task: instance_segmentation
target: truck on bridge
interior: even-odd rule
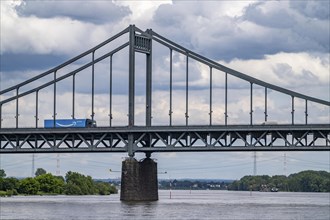
[[[96,127],[96,121],[89,119],[56,119],[55,121],[52,119],[48,119],[44,120],[44,128],[84,128]]]

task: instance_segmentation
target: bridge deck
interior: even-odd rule
[[[47,128],[15,129],[0,129],[0,153],[13,153],[74,152],[128,152],[130,145],[133,152],[169,152],[192,151],[289,151],[304,151],[308,150],[317,151],[330,151],[330,124],[309,124],[307,125],[252,125],[210,126],[156,126],[148,127],[144,126],[124,127],[71,128],[67,129],[61,128],[51,129]]]

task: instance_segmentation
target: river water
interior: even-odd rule
[[[292,219],[299,220],[303,219],[326,220],[330,220],[330,193],[295,193],[279,192],[275,193],[267,192],[247,192],[225,191],[199,191],[159,190],[159,201],[155,202],[121,202],[119,198],[119,194],[107,196],[20,196],[5,198],[0,198],[0,219],[24,219],[43,220],[48,219],[52,220],[73,219],[95,220],[100,219],[129,219],[133,220],[140,219],[194,219],[198,220],[207,219],[230,219],[234,220],[243,219],[286,219]]]

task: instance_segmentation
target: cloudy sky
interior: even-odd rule
[[[330,31],[329,27],[330,9],[329,1],[143,1],[40,1],[6,0],[0,2],[1,12],[0,34],[1,58],[0,90],[4,89],[30,78],[60,64],[102,42],[132,24],[143,30],[150,28],[165,37],[187,48],[224,65],[270,83],[310,96],[330,101],[329,48]],[[159,178],[215,178],[236,179],[253,173],[253,154],[249,152],[219,153],[156,153],[151,156],[158,161],[159,172],[167,171],[166,175],[160,174]],[[257,173],[271,175],[292,173],[308,169],[329,171],[330,152],[285,152],[257,152]],[[127,154],[60,154],[60,173],[65,174],[68,170],[76,171],[98,178],[117,178],[121,173],[108,171],[120,171],[121,162]],[[153,124],[168,125],[169,95],[169,50],[154,42],[153,49]],[[209,80],[208,67],[197,62],[189,61],[189,111],[191,124],[208,124]],[[113,125],[126,125],[127,117],[128,67],[127,50],[123,50],[114,56],[113,117]],[[229,123],[249,123],[249,83],[229,77]],[[101,62],[96,68],[95,118],[100,126],[106,126],[109,120],[108,83],[108,62]],[[173,53],[174,93],[173,123],[179,125],[185,123],[183,101],[186,93],[182,88],[185,83],[185,57],[179,54]],[[0,155],[1,168],[5,170],[8,176],[30,176],[32,168],[32,155]],[[77,75],[77,100],[75,117],[87,117],[91,114],[90,105],[90,68]],[[290,124],[291,98],[271,91],[269,95],[269,120]],[[136,110],[136,124],[143,125],[145,97],[144,82],[145,61],[143,55],[137,55]],[[224,74],[219,71],[214,71],[213,86],[214,92],[213,120],[215,124],[222,124],[224,120],[223,88]],[[68,80],[58,84],[58,117],[70,117],[72,105],[66,101],[71,100],[72,82]],[[28,127],[34,125],[34,96],[20,99],[20,106],[27,106],[20,110],[20,125]],[[55,174],[57,169],[57,154],[37,154],[35,158],[35,167],[42,167]],[[330,123],[329,108],[323,106],[310,104],[309,120],[318,123]],[[262,123],[263,117],[264,96],[261,88],[254,87],[254,124]],[[53,94],[51,88],[40,92],[40,126],[44,119],[52,117],[49,101]],[[15,103],[8,103],[3,108],[4,116],[3,125],[9,127],[14,123]],[[304,123],[304,100],[297,100],[295,123]],[[63,74],[72,68],[76,68],[80,63],[71,66],[58,74]],[[127,38],[118,40],[112,49],[124,42]],[[139,153],[136,158],[144,158]],[[42,79],[41,83],[51,79]],[[36,85],[30,85],[25,91]],[[8,93],[0,99],[5,99]]]

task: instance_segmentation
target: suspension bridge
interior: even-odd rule
[[[314,124],[309,120],[309,103],[317,104],[330,110],[330,102],[294,92],[254,78],[219,64],[173,42],[151,30],[143,31],[132,25],[121,32],[91,49],[52,69],[18,84],[0,91],[1,98],[0,105],[0,153],[77,152],[127,152],[131,157],[136,152],[202,151],[247,151],[264,150],[268,151],[285,150],[310,150],[317,151],[330,149],[330,132],[329,119],[323,124]],[[44,128],[40,123],[40,116],[39,109],[42,104],[39,97],[43,90],[52,90],[52,95],[46,115],[56,121],[58,108],[59,84],[64,81],[72,82],[71,100],[65,100],[65,104],[71,104],[72,110],[65,117],[75,119],[77,108],[76,78],[86,70],[90,71],[90,116],[91,120],[95,120],[95,100],[97,96],[95,84],[97,74],[109,74],[108,116],[109,124],[103,126],[84,128]],[[152,65],[153,41],[165,47],[169,51],[168,74],[169,82],[168,125],[153,125],[153,105],[158,105],[157,100],[153,100],[153,70]],[[208,124],[190,124],[189,118],[192,117],[190,99],[190,66],[192,62],[197,62],[206,66],[209,71],[209,81],[207,98],[208,102]],[[112,65],[117,53],[128,47],[127,61],[128,77],[127,114],[128,118],[127,123],[120,126],[113,126],[113,99],[115,95],[113,89],[114,71]],[[229,124],[230,113],[228,109],[229,84],[228,79],[229,75],[241,79],[249,85],[249,121],[245,124]],[[185,69],[180,74],[184,78],[182,88],[184,95],[181,101],[184,105],[184,123],[176,126],[173,117],[175,107],[173,103],[173,88],[176,84],[173,69],[173,53],[179,53],[185,60]],[[135,126],[136,112],[135,95],[136,77],[136,53],[144,53],[146,58],[145,78],[145,101],[144,105],[145,119],[144,125]],[[291,123],[268,122],[268,114],[269,91],[275,91],[291,99],[289,116]],[[215,69],[224,76],[223,94],[224,100],[222,106],[224,117],[223,124],[215,124],[214,108],[214,87]],[[256,85],[264,94],[264,110],[262,114],[263,122],[254,123],[254,93]],[[304,123],[295,124],[295,104],[297,100],[304,102]],[[22,126],[23,122],[19,114],[25,110],[33,113],[27,117],[36,121],[29,127]],[[110,63],[107,72],[96,72],[96,64],[106,61]],[[30,97],[29,109],[19,103],[26,97]],[[124,35],[128,35],[128,40],[120,45],[115,41]],[[116,47],[108,52],[104,50],[112,43],[117,43]],[[11,122],[6,128],[5,121]],[[96,54],[102,49],[104,54]],[[198,100],[194,100],[194,105],[198,105]],[[10,115],[12,119],[7,119],[5,115]],[[76,63],[79,63],[78,68],[74,69]]]
[[[58,153],[127,152],[131,159],[138,152],[144,152],[149,159],[152,152],[247,151],[330,151],[330,116],[326,113],[324,123],[314,123],[309,113],[319,107],[325,112],[330,112],[330,102],[292,91],[255,78],[220,64],[186,48],[149,29],[144,31],[131,24],[124,30],[89,50],[47,71],[0,91],[0,154],[27,153]],[[249,108],[243,124],[231,119],[233,109],[230,104],[235,95],[232,88],[232,83],[243,86],[248,103],[244,108]],[[89,120],[97,122],[98,126],[60,128],[55,126],[56,121],[62,119],[74,119],[82,117],[81,111],[89,112]],[[269,119],[274,108],[291,109],[285,113],[288,121]],[[286,106],[269,106],[274,97],[274,93],[287,100]],[[195,73],[206,75],[207,82],[200,86],[194,82]],[[196,106],[203,106],[204,121],[196,120],[202,114],[196,110]],[[54,126],[44,127],[43,121],[49,117]],[[157,87],[166,92],[164,96],[155,95]],[[118,98],[117,90],[123,89],[128,92]],[[71,91],[66,90],[64,99],[62,88],[69,86]],[[118,102],[123,102],[126,107],[118,109]],[[203,87],[202,97],[195,94]],[[108,92],[101,92],[104,99],[100,98],[100,89]],[[143,97],[142,105],[136,98]],[[262,112],[260,108],[260,96],[262,100]],[[301,110],[300,114],[296,114],[297,107]],[[138,94],[142,87],[144,95]],[[162,51],[157,58],[158,50]],[[168,67],[162,68],[159,63]],[[157,66],[152,64],[156,60]],[[84,77],[89,79],[82,81]],[[258,97],[259,102],[254,101]],[[82,103],[87,103],[85,107]]]

